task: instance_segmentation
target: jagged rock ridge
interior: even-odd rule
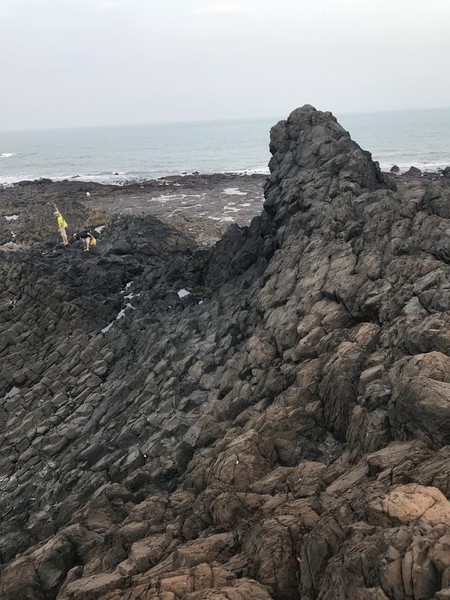
[[[130,600],[232,598],[292,600],[445,598],[450,596],[450,306],[450,182],[417,180],[396,188],[330,115],[305,105],[271,130],[271,174],[265,188],[265,211],[246,228],[232,227],[210,253],[197,252],[192,242],[178,232],[166,230],[161,238],[173,240],[161,255],[151,241],[159,228],[152,220],[130,227],[127,220],[109,225],[111,243],[102,255],[89,257],[89,264],[73,253],[63,254],[33,246],[22,254],[2,253],[1,422],[2,529],[1,598]],[[123,319],[113,320],[129,293],[135,294]],[[195,294],[179,299],[177,287],[195,288]]]

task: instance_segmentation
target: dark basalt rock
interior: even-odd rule
[[[422,171],[418,168],[414,166],[412,166],[404,173],[406,176],[415,177],[419,177],[422,175]]]
[[[11,215],[13,204],[27,219],[20,232],[21,247],[0,249],[0,420],[1,598],[128,600],[234,598],[290,600],[445,598],[450,592],[450,309],[449,182],[443,176],[435,180],[409,175],[396,186],[331,116],[306,105],[272,128],[270,174],[265,186],[265,208],[247,227],[231,226],[214,248],[200,248],[184,233],[147,217],[112,217],[98,210],[92,196],[88,207],[69,197],[64,207],[74,223],[104,224],[97,247],[87,255],[75,244],[63,250],[50,241],[55,231],[45,228],[48,199],[27,204],[26,186],[8,192],[2,210]]]

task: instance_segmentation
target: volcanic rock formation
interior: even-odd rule
[[[59,249],[42,238],[43,206],[19,203],[17,210],[27,216],[28,244],[11,252],[5,245],[0,253],[0,420],[1,550],[0,597],[5,600],[176,600],[314,600],[417,600],[450,598],[450,181],[389,179],[331,115],[306,105],[272,128],[270,174],[265,187],[265,210],[246,227],[232,226],[211,251],[200,250],[184,233],[150,219],[110,219],[95,252],[83,254],[79,248]],[[76,222],[96,223],[100,215],[75,203],[69,207]]]

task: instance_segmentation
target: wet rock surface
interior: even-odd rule
[[[172,176],[162,179],[131,183],[121,186],[81,182],[74,180],[59,182],[47,180],[25,182],[1,189],[2,203],[0,210],[0,245],[9,242],[18,244],[41,240],[43,232],[47,236],[54,231],[53,203],[57,203],[58,207],[65,216],[72,232],[80,230],[86,225],[105,226],[113,216],[138,217],[152,216],[194,238],[198,244],[208,246],[220,239],[230,224],[247,225],[254,216],[261,213],[263,201],[263,185],[267,176],[255,174],[251,175],[224,173],[224,174]],[[39,205],[39,219],[35,211]]]
[[[157,221],[151,212],[132,211],[134,191],[35,182],[0,191],[1,204],[2,223],[0,257],[0,452],[1,552],[0,595],[2,599],[196,600],[431,599],[450,595],[450,181],[385,175],[330,115],[305,106],[271,129],[271,173],[264,186],[265,206],[246,226],[232,225],[213,247],[205,244],[217,236],[217,230],[190,231],[186,221]],[[96,248],[85,254],[78,242],[59,248],[49,206],[56,200],[72,229],[103,226]],[[228,202],[227,187],[256,194],[261,182],[210,180],[205,184],[218,202]]]

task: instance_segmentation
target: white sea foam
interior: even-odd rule
[[[224,217],[217,217],[209,216],[208,218],[215,221],[222,222],[235,222],[235,221],[234,217],[230,216]]]
[[[166,195],[162,195],[149,199],[149,201],[154,201],[162,203],[166,203],[167,202],[174,199],[180,199],[180,200],[186,196],[183,194],[171,194],[173,195],[168,194]]]
[[[113,321],[112,321],[100,331],[103,333],[107,333],[112,327],[116,321],[122,319],[125,315],[126,310],[129,309],[135,310],[135,307],[128,301],[123,308],[119,312]],[[125,294],[131,287],[134,281],[129,281],[124,286],[120,293]],[[141,294],[134,294],[130,292],[129,294],[124,296],[124,299],[128,299],[130,300],[135,297],[139,297]]]
[[[196,198],[202,198],[206,194],[187,194],[181,193],[179,194],[164,194],[149,199],[150,202],[158,201],[157,202],[165,203],[171,200],[180,200],[181,203],[184,204],[186,203],[185,199]]]
[[[101,329],[102,334],[103,333],[107,333],[112,327],[114,323],[114,321],[113,321],[108,324],[108,325]]]
[[[260,166],[262,167],[257,167],[250,169],[244,169],[233,172],[239,175],[268,175],[270,172],[268,167],[266,166]]]
[[[268,164],[270,157],[268,146],[269,130],[279,118],[235,121],[231,137],[229,122],[192,123],[163,126],[159,124],[101,129],[85,129],[81,137],[79,130],[66,130],[62,138],[60,130],[41,132],[2,133],[2,141],[0,185],[9,185],[16,182],[44,178],[60,181],[64,179],[120,185],[132,182],[138,184],[148,180],[196,172],[204,174],[227,173],[242,176],[269,174]],[[449,108],[423,111],[397,111],[393,113],[363,114],[342,116],[339,121],[357,143],[372,153],[374,159],[378,160],[384,170],[389,170],[395,163],[404,171],[413,165],[423,170],[436,171],[450,165],[449,135],[450,117]],[[233,192],[247,189],[233,182],[236,187]],[[236,156],[236,147],[241,150]]]
[[[139,298],[141,294],[139,293],[129,293],[129,294],[124,296],[124,299],[127,299],[132,300],[134,298]]]
[[[244,191],[239,190],[239,188],[226,188],[225,187],[224,192],[226,195],[247,195],[247,192],[242,192]]]
[[[0,186],[4,188],[12,187],[13,185],[19,181],[20,180],[17,180],[13,177],[5,177],[0,176]]]
[[[4,397],[4,399],[8,399],[14,397],[19,391],[20,393],[20,388],[13,386],[6,394]]]
[[[135,310],[135,307],[133,306],[129,303],[127,303],[123,309],[121,309],[116,317],[116,320],[120,320],[120,319],[125,317],[125,313],[127,309],[130,309]]]
[[[418,160],[416,161],[404,162],[402,161],[380,162],[380,169],[385,172],[389,172],[394,164],[399,167],[399,172],[400,174],[404,173],[409,170],[413,166],[419,168],[423,172],[430,172],[435,173],[440,171],[447,167],[450,163],[439,163],[425,162]]]
[[[125,313],[127,309],[130,309],[135,310],[135,307],[133,306],[129,303],[127,303],[124,308],[120,310],[115,319],[102,329],[101,330],[102,333],[106,333],[111,329],[115,322],[116,321],[121,319],[125,317]]]

